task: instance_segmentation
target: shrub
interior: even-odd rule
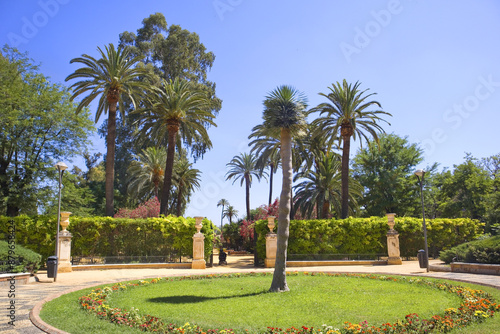
[[[41,260],[41,255],[35,252],[25,248],[20,245],[10,244],[5,241],[0,241],[0,272],[16,273],[23,272],[29,272],[32,274],[36,273],[40,266]]]
[[[440,258],[444,263],[459,262],[495,264],[500,264],[500,235],[488,238],[474,241],[462,244],[447,250],[441,251]]]
[[[290,235],[288,243],[288,254],[378,254],[387,252],[387,239],[386,234],[389,229],[386,217],[352,218],[344,219],[292,220],[290,224]],[[465,242],[473,240],[481,234],[483,228],[483,224],[475,220],[459,218],[457,219],[440,219],[426,220],[428,235],[428,241],[430,252],[436,256],[440,250],[447,249]],[[402,217],[404,218],[396,218],[395,230],[399,231],[401,257],[416,257],[418,250],[423,248],[424,240],[422,229],[422,219]],[[268,231],[267,221],[261,220],[256,222],[258,237],[257,248],[258,246],[259,257],[265,257],[265,236]]]
[[[193,248],[193,235],[196,231],[194,218],[188,218],[171,216],[141,219],[132,219],[105,217],[70,217],[70,224],[68,229],[72,234],[72,256],[165,256],[174,250],[180,256],[192,256]],[[16,239],[18,243],[41,254],[44,262],[48,256],[54,255],[57,220],[56,216],[20,216],[14,218],[16,230]],[[213,232],[214,226],[211,221],[204,219],[201,231],[205,236],[205,252],[206,260],[210,255],[212,250]],[[7,220],[12,218],[0,217],[0,226],[6,226]],[[0,231],[0,236],[5,239],[6,231]]]

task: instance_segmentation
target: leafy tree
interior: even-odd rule
[[[485,231],[494,234],[500,234],[500,154],[498,154],[481,160],[481,165],[488,173],[492,182],[492,188],[490,193],[486,195],[485,200],[486,213],[485,217],[486,221]]]
[[[150,87],[146,80],[148,73],[142,66],[137,66],[142,58],[141,56],[130,57],[129,51],[121,47],[116,50],[113,44],[109,44],[104,51],[98,47],[101,58],[97,59],[85,54],[80,57],[72,59],[69,63],[81,63],[83,66],[67,77],[66,81],[74,79],[82,79],[72,84],[70,88],[74,90],[71,100],[82,94],[89,93],[78,105],[77,112],[86,107],[95,99],[100,96],[95,118],[96,124],[104,111],[108,113],[107,131],[106,142],[107,146],[106,163],[106,216],[114,216],[114,175],[116,124],[116,111],[118,106],[123,118],[126,110],[123,102],[125,95],[136,109],[136,100]],[[138,80],[139,76],[143,79]]]
[[[154,93],[148,101],[144,109],[139,110],[141,127],[140,131],[142,138],[149,138],[159,144],[167,137],[167,156],[165,168],[164,182],[160,201],[161,205],[160,214],[167,214],[172,182],[172,177],[176,145],[179,140],[189,146],[200,142],[206,147],[210,148],[212,144],[207,132],[207,125],[217,126],[213,121],[214,116],[210,109],[210,102],[202,91],[197,90],[188,81],[176,79],[168,82],[163,80],[161,88],[154,88]]]
[[[447,170],[443,171],[437,178],[436,183],[440,190],[438,197],[439,201],[438,212],[439,217],[456,218],[462,217],[474,219],[484,219],[486,212],[486,205],[485,200],[491,191],[493,185],[493,181],[489,176],[487,171],[478,164],[475,163],[476,159],[468,153],[465,158],[465,162],[459,165],[454,165],[454,171]]]
[[[289,229],[291,204],[292,178],[293,167],[292,166],[292,137],[303,134],[307,126],[305,110],[307,106],[306,98],[303,93],[290,86],[283,85],[278,87],[267,95],[264,102],[263,123],[264,127],[271,129],[280,129],[280,153],[282,164],[283,181],[279,207],[277,249],[275,268],[270,291],[274,292],[289,291],[286,279],[286,256],[289,233]]]
[[[416,177],[414,173],[416,166],[423,161],[423,151],[415,144],[409,143],[406,137],[402,138],[394,134],[382,134],[378,141],[370,141],[368,147],[360,149],[354,158],[353,168],[353,176],[364,188],[364,193],[360,203],[363,208],[363,216],[383,216],[387,213],[395,213],[399,216],[410,216],[417,217],[421,215],[420,191]],[[430,174],[427,169],[424,180],[428,182]]]
[[[146,70],[150,73],[154,86],[161,87],[163,79],[168,82],[176,80],[191,82],[192,88],[197,91],[201,91],[210,102],[209,107],[213,114],[217,115],[222,103],[215,93],[215,84],[207,79],[207,73],[211,68],[216,57],[212,52],[208,52],[196,33],[183,29],[177,25],[168,26],[163,13],[154,13],[142,21],[143,26],[135,32],[123,32],[120,36],[120,46],[126,47],[134,56],[143,56]],[[184,143],[188,146],[196,162],[212,145],[202,140]],[[206,127],[211,126],[207,122]]]
[[[378,142],[377,132],[383,132],[382,127],[377,123],[381,121],[387,122],[379,116],[384,115],[392,116],[391,114],[380,110],[369,111],[367,109],[374,106],[381,108],[380,102],[366,100],[376,93],[364,95],[368,90],[360,91],[359,89],[360,83],[350,84],[344,79],[342,84],[338,82],[329,87],[330,92],[328,94],[320,93],[318,94],[328,99],[328,102],[320,104],[311,111],[320,112],[320,117],[313,122],[318,129],[317,135],[328,137],[330,147],[336,141],[340,130],[340,136],[338,138],[343,145],[342,164],[342,210],[341,215],[342,219],[347,218],[349,211],[349,163],[350,143],[351,137],[355,140],[358,138],[368,141],[367,133]],[[324,113],[326,116],[321,117]]]
[[[0,121],[0,213],[15,216],[21,213],[36,214],[39,205],[47,205],[42,203],[51,189],[46,180],[56,180],[56,174],[54,165],[57,160],[69,160],[79,152],[83,151],[88,143],[88,137],[94,129],[90,120],[88,110],[84,109],[80,114],[75,114],[76,107],[70,100],[70,96],[64,87],[49,82],[48,78],[39,72],[38,68],[26,54],[21,54],[15,49],[5,46],[0,54],[0,112],[1,116]]]
[[[334,153],[326,154],[321,153],[316,162],[314,169],[306,169],[296,174],[295,181],[305,179],[295,186],[296,191],[295,202],[296,206],[301,210],[302,215],[310,218],[315,210],[320,218],[329,218],[333,216],[340,216],[341,208],[341,164],[340,157]],[[362,189],[361,185],[355,180],[350,180],[349,194],[350,198],[349,204],[351,213],[354,213],[357,206],[357,197],[361,197]]]
[[[264,173],[256,167],[256,163],[257,159],[255,155],[251,154],[243,153],[238,156],[233,157],[233,158],[226,166],[230,168],[226,175],[226,180],[234,179],[233,183],[240,179],[240,187],[245,183],[246,202],[246,213],[247,220],[251,220],[250,209],[250,188],[253,181],[253,177],[256,177],[259,182],[262,177],[266,178]]]

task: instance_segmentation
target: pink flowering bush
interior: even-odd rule
[[[114,218],[141,218],[158,217],[160,212],[160,203],[157,197],[155,197],[140,205],[136,209],[121,208],[114,216]]]

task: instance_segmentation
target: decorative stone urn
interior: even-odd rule
[[[397,214],[391,213],[387,213],[388,223],[390,228],[386,236],[387,236],[388,258],[388,265],[402,265],[402,260],[400,256],[399,237],[399,233],[394,229],[395,221],[395,215]]]
[[[203,217],[194,217],[196,222],[195,225],[197,232],[193,236],[193,254],[192,269],[206,269],[206,262],[204,258],[204,242],[205,236],[200,232],[202,227],[202,223]]]
[[[275,221],[274,223],[275,218],[274,216],[270,216],[266,219],[268,219],[268,225],[270,232],[267,233],[265,239],[266,237],[266,250],[265,267],[267,268],[271,268],[275,266],[276,257],[277,243],[277,234],[273,232],[275,225]]]
[[[69,225],[69,217],[71,214],[71,212],[60,212],[60,226],[62,227],[62,231],[59,232],[59,244],[58,246],[59,250],[58,263],[58,267],[57,272],[72,272],[71,259],[71,244],[72,234],[66,229]]]

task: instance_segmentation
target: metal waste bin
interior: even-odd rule
[[[421,250],[423,249],[419,250],[417,256],[419,263],[420,268],[427,268],[428,266],[428,259],[426,256],[425,250]]]
[[[46,263],[47,269],[47,277],[50,278],[54,278],[57,276],[58,260],[57,256],[49,256]]]

